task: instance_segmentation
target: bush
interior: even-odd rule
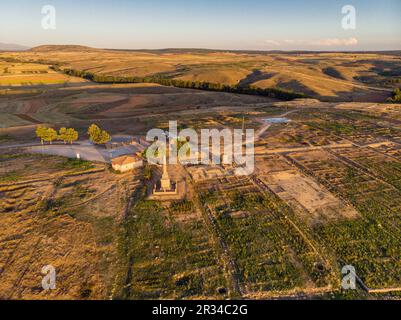
[[[401,90],[400,88],[396,88],[393,93],[393,96],[387,100],[388,102],[393,103],[401,103]]]
[[[172,211],[177,212],[189,212],[193,210],[194,206],[192,202],[187,200],[185,200],[178,202],[174,202],[171,207]]]
[[[57,166],[60,169],[65,169],[69,170],[71,169],[88,170],[93,168],[94,167],[92,163],[91,162],[78,159],[68,159]]]
[[[148,181],[152,180],[153,172],[152,174],[152,169],[150,165],[146,165],[144,169],[144,179]]]

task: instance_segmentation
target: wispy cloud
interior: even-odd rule
[[[287,39],[279,41],[280,40],[265,40],[265,44],[272,46],[278,47],[285,46],[312,46],[331,47],[336,46],[340,47],[347,46],[354,46],[358,44],[358,40],[355,38],[348,38],[344,39],[336,38],[326,38],[328,39],[308,40],[301,40]]]
[[[317,41],[313,43],[314,45],[325,46],[353,46],[358,44],[358,40],[356,38],[342,39],[334,38],[332,39],[324,39]]]
[[[265,40],[265,43],[269,45],[276,46],[280,46],[281,44],[281,42],[274,40]]]

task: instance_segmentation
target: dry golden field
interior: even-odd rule
[[[141,77],[159,75],[172,79],[217,83],[232,85],[250,85],[262,88],[277,87],[303,93],[324,100],[381,102],[391,95],[391,90],[399,81],[401,74],[401,63],[400,56],[380,53],[271,53],[221,52],[194,50],[130,51],[102,50],[76,46],[41,46],[26,52],[0,54],[0,58],[14,58],[18,60],[34,62],[40,61],[50,63],[59,63],[61,67],[90,72],[101,75]]]
[[[116,233],[118,229],[118,222],[124,217],[127,190],[138,182],[130,176],[117,176],[108,172],[108,168],[100,164],[78,163],[71,162],[64,158],[0,152],[0,197],[1,201],[0,216],[2,227],[0,234],[0,289],[0,299],[106,299],[112,287],[114,273],[113,269],[116,262]],[[41,289],[42,267],[51,264],[58,270],[58,288],[50,296]]]
[[[69,77],[63,74],[51,70],[48,65],[29,63],[16,63],[0,61],[0,87],[30,86],[37,85],[47,85],[62,84],[66,85],[72,82],[76,83],[85,81],[82,79]]]

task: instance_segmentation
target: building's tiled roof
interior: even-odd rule
[[[141,161],[141,158],[135,155],[125,155],[127,156],[122,156],[112,159],[112,165],[125,165],[135,163]]]

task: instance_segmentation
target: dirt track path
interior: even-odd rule
[[[266,123],[263,119],[259,119],[257,120],[265,125],[256,133],[255,138],[255,142],[258,142],[266,131],[272,126],[272,123]],[[272,117],[273,118],[282,118],[286,117],[291,114],[300,111],[298,110],[290,110],[292,111],[288,111],[278,116]]]

